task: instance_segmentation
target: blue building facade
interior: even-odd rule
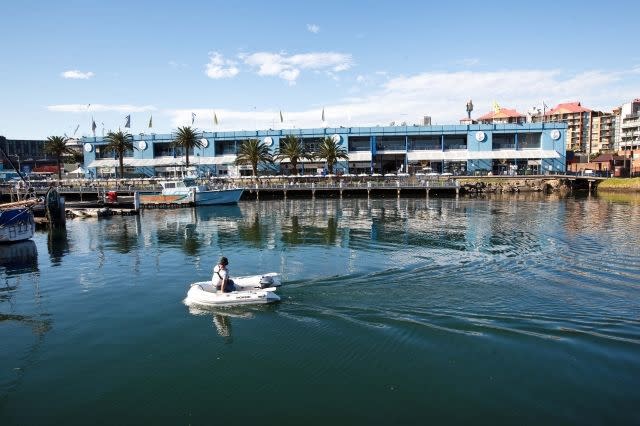
[[[173,146],[173,136],[169,134],[134,135],[134,150],[124,154],[125,176],[137,177],[166,176],[187,172],[201,176],[235,176],[251,174],[250,166],[238,166],[234,164],[239,145],[249,139],[260,139],[274,154],[284,136],[291,135],[299,138],[307,150],[313,152],[325,137],[330,137],[346,150],[349,158],[339,162],[335,167],[336,173],[361,174],[418,173],[422,172],[449,173],[458,175],[483,173],[502,174],[531,174],[562,173],[566,172],[566,123],[528,123],[524,124],[484,124],[429,126],[357,127],[267,130],[228,132],[205,132],[201,134],[202,147],[189,152],[189,166],[187,171],[185,153]],[[113,176],[118,163],[113,153],[105,150],[106,141],[100,137],[84,137],[82,141],[84,152],[84,165],[89,177]],[[299,161],[298,173],[310,175],[322,173],[326,166],[322,159]],[[290,163],[284,161],[273,165],[261,165],[260,172],[266,174],[288,174],[292,172]]]

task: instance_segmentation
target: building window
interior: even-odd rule
[[[441,150],[441,141],[440,136],[410,136],[409,139],[409,149],[418,151],[425,150]]]
[[[244,141],[240,140],[215,140],[215,156],[227,155],[231,154],[233,155],[237,153],[236,149],[236,145],[238,145]]]
[[[539,149],[541,146],[541,133],[518,133],[518,149]]]
[[[106,150],[104,145],[96,147],[95,154],[95,159],[113,159],[118,158],[117,152],[112,150]],[[133,150],[127,150],[123,153],[125,157],[133,157]]]
[[[376,139],[377,150],[394,150],[396,151],[401,150],[405,150],[406,144],[406,138],[403,136],[381,136]]]
[[[169,156],[173,156],[174,154],[174,149],[172,143],[160,143],[156,142],[153,146],[154,157]]]
[[[515,149],[515,134],[500,134],[494,133],[492,139],[492,150]]]
[[[444,135],[444,150],[462,150],[467,149],[467,140],[466,135]]]
[[[350,152],[359,151],[370,151],[371,147],[371,141],[370,137],[348,137],[348,149]]]
[[[322,142],[324,138],[301,138],[301,142],[306,152],[317,152],[319,146]]]

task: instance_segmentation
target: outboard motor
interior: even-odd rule
[[[262,276],[259,283],[260,284],[260,288],[267,288],[272,286],[273,284],[273,277],[269,276]]]

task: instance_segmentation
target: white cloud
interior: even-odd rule
[[[258,74],[265,76],[277,76],[292,83],[297,79],[303,69],[317,70],[339,72],[349,69],[353,65],[352,55],[333,52],[319,52],[291,55],[283,53],[257,52],[249,55],[244,55],[241,57],[247,65],[258,68]]]
[[[388,125],[391,121],[400,122],[406,121],[409,125],[421,123],[423,115],[430,115],[435,125],[457,124],[461,118],[466,117],[466,102],[472,98],[475,108],[471,117],[477,117],[491,111],[494,99],[503,107],[517,110],[524,114],[533,106],[541,107],[543,100],[550,108],[562,102],[579,101],[586,107],[597,110],[608,111],[632,99],[640,86],[638,68],[615,72],[590,70],[577,74],[568,74],[561,70],[515,70],[480,72],[426,72],[413,75],[393,77],[378,85],[373,79],[368,87],[377,87],[366,95],[346,97],[331,104],[323,105],[316,103],[323,101],[315,95],[310,97],[313,103],[293,111],[283,106],[284,124],[279,121],[279,107],[261,111],[248,108],[244,110],[216,109],[219,125],[214,129],[221,131],[279,128],[311,128],[324,126],[320,116],[324,106],[326,122],[329,127],[339,127]],[[191,112],[197,113],[195,125],[200,129],[213,130],[213,110],[181,109],[166,111],[172,127],[191,124]],[[270,72],[286,73],[292,70],[276,66],[279,62],[274,61]],[[373,76],[363,75],[363,79],[367,80]]]
[[[312,33],[316,34],[320,31],[320,27],[318,25],[314,24],[307,24],[307,30]]]
[[[239,73],[239,69],[236,66],[235,62],[230,60],[225,59],[219,52],[209,52],[209,62],[206,66],[206,74],[209,78],[216,79],[227,78],[231,78],[235,76]]]
[[[91,78],[95,75],[94,74],[93,72],[83,72],[76,70],[69,70],[61,73],[61,76],[66,79],[84,79],[86,80]]]
[[[86,104],[63,104],[59,105],[50,105],[46,107],[48,111],[59,112],[84,113],[88,112],[106,112],[129,113],[155,111],[156,107],[148,105],[142,106],[123,104],[116,104],[112,105],[102,104],[90,104],[90,107]]]

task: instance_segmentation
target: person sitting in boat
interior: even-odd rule
[[[223,256],[219,260],[218,264],[214,267],[214,271],[212,279],[212,283],[216,283],[216,289],[220,290],[224,293],[225,292],[231,292],[235,290],[235,286],[233,280],[229,278],[229,271],[227,267],[228,263],[228,259]]]

